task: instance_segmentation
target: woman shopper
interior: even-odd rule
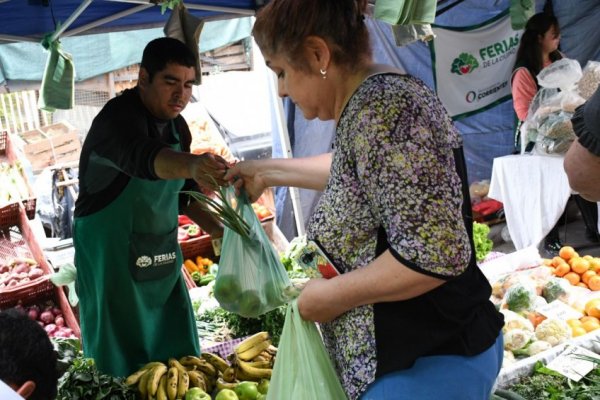
[[[253,33],[269,67],[277,74],[279,95],[290,97],[307,119],[336,120],[334,153],[301,159],[278,159],[241,162],[229,170],[224,179],[235,179],[238,187],[244,186],[253,201],[268,186],[294,186],[324,191],[307,228],[307,237],[318,243],[342,274],[331,279],[312,279],[304,288],[297,302],[303,318],[321,323],[322,336],[349,399],[487,399],[502,363],[502,318],[489,300],[491,287],[476,265],[470,233],[472,229],[461,139],[440,101],[421,81],[385,66],[373,64],[364,17],[367,0],[273,0],[258,13]]]
[[[519,121],[517,128],[527,118],[530,105],[539,89],[539,85],[536,78],[540,71],[554,62],[564,57],[558,49],[560,40],[560,28],[556,17],[547,13],[538,13],[531,17],[526,24],[519,47],[511,81],[511,87],[515,112]],[[598,214],[596,204],[585,200],[578,195],[573,196],[581,212],[586,228],[586,237],[594,242],[598,241],[597,222]],[[563,216],[544,238],[543,248],[550,256],[557,255],[562,245],[559,238],[559,230]],[[535,143],[529,142],[525,150],[530,152]],[[520,140],[517,133],[515,143],[518,148]]]

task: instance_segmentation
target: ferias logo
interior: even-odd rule
[[[463,75],[468,74],[474,71],[479,65],[477,59],[472,55],[468,53],[461,53],[458,58],[455,58],[452,64],[451,72],[459,75]]]
[[[144,268],[148,267],[152,265],[152,259],[148,256],[140,256],[136,261],[136,266],[141,267],[139,268]]]

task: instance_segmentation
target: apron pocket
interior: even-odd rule
[[[177,269],[178,264],[177,255],[177,228],[166,234],[160,235],[148,233],[131,233],[129,247],[129,268],[134,280],[139,281],[146,281],[162,279],[170,275]]]

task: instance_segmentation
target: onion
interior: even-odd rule
[[[44,329],[48,334],[52,334],[56,331],[58,327],[54,324],[49,324],[45,326]]]
[[[54,314],[51,311],[47,310],[40,314],[40,320],[46,324],[51,324],[54,322],[55,318]]]
[[[35,309],[34,308],[30,308],[28,311],[28,317],[33,320],[37,320],[39,316],[39,312]]]
[[[21,273],[28,273],[30,269],[29,265],[25,263],[19,263],[21,264],[17,264],[13,269],[13,272],[18,274]]]
[[[65,323],[64,318],[63,319],[62,315],[56,316],[54,323],[59,327],[64,327]]]
[[[54,316],[62,315],[62,311],[61,309],[57,307],[53,307],[52,310],[51,310]]]

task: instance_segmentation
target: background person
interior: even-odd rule
[[[243,185],[254,201],[266,187],[286,185],[324,191],[307,227],[307,237],[318,243],[342,274],[332,279],[311,279],[301,293],[297,304],[304,319],[320,322],[323,338],[349,399],[488,399],[503,359],[501,330],[503,319],[490,301],[491,288],[476,264],[471,238],[472,220],[468,219],[470,204],[460,137],[440,101],[421,81],[372,62],[368,32],[364,20],[366,0],[273,0],[257,14],[253,34],[269,67],[277,74],[279,95],[290,97],[307,119],[336,120],[334,153],[299,159],[276,159],[239,162],[227,172],[226,179],[238,177],[237,186]]]
[[[57,364],[57,357],[47,333],[38,323],[28,318],[26,314],[15,309],[0,311],[0,380],[6,384],[22,397],[31,400],[51,400],[56,398],[58,377]]]
[[[517,132],[515,143],[516,147],[520,148],[519,127],[527,118],[530,105],[540,88],[536,78],[540,71],[554,62],[564,57],[559,50],[560,34],[560,27],[555,16],[545,12],[533,15],[527,22],[519,46],[511,80],[511,86],[514,109],[518,119]],[[589,240],[598,241],[597,221],[598,215],[596,204],[589,202],[577,195],[573,196],[581,212],[586,228],[586,236]],[[562,245],[559,236],[559,229],[564,217],[564,213],[556,224],[546,236],[543,242],[543,248],[549,255],[557,255]],[[528,152],[532,150],[535,142],[529,142],[525,150]]]
[[[181,112],[189,102],[195,78],[195,59],[190,50],[180,41],[170,38],[159,38],[150,42],[144,50],[137,86],[109,101],[95,118],[83,145],[80,161],[80,193],[76,203],[74,225],[74,243],[84,356],[94,358],[100,371],[117,376],[126,376],[148,361],[198,354],[200,350],[193,310],[181,272],[182,256],[177,240],[178,213],[186,213],[214,237],[221,235],[222,227],[200,211],[198,203],[189,203],[188,197],[179,193],[182,189],[209,185],[210,176],[222,185],[226,166],[222,158],[208,154],[196,155],[189,153],[191,134]]]
[[[566,154],[564,162],[564,167],[568,177],[571,188],[578,193],[584,198],[590,201],[596,202],[600,201],[600,89],[597,89],[593,96],[585,103],[577,108],[572,120],[574,131],[578,138],[572,144]]]

